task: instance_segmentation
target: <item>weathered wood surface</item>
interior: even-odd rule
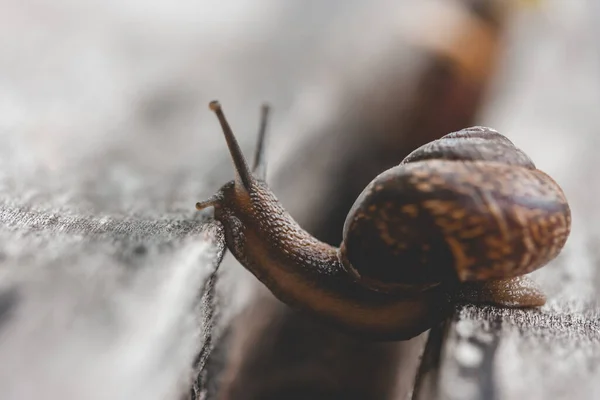
[[[217,394],[226,360],[220,352],[207,361],[207,353],[221,335],[230,337],[229,322],[250,299],[256,282],[229,258],[221,267],[217,286],[211,277],[220,254],[192,206],[232,176],[218,128],[205,105],[215,97],[220,97],[245,148],[250,151],[257,125],[258,104],[266,98],[275,105],[271,171],[282,168],[305,133],[335,110],[335,82],[341,69],[366,60],[350,60],[342,50],[320,45],[323,35],[346,35],[348,26],[362,26],[364,9],[351,2],[281,6],[278,1],[173,3],[165,0],[151,2],[22,2],[11,0],[0,3],[0,302],[0,389],[3,399],[47,398],[52,399],[162,399],[188,395],[191,383],[197,376]],[[552,1],[541,17],[530,15],[521,22],[511,42],[514,53],[491,99],[490,112],[480,120],[510,136],[565,187],[574,207],[574,233],[565,255],[536,278],[550,291],[550,304],[540,312],[494,312],[466,307],[450,324],[440,359],[422,370],[418,394],[426,398],[551,398],[561,395],[563,381],[580,398],[598,398],[598,375],[596,240],[596,142],[598,91],[597,27],[592,23],[598,13],[597,4],[592,0],[578,3]],[[393,14],[367,29],[352,30],[357,46],[368,46],[369,40],[384,40],[393,25]],[[356,343],[339,342],[340,347],[319,349],[325,361],[319,375],[327,377],[329,367],[340,368],[336,355]],[[397,360],[385,379],[402,387],[413,379],[402,375]],[[367,364],[382,368],[390,356],[384,345]],[[492,336],[481,352],[465,349],[464,342]],[[422,337],[404,353],[412,360],[424,342]],[[371,17],[394,6],[382,0]],[[481,367],[466,370],[459,364],[465,362],[481,361]],[[537,330],[530,318],[547,323]]]

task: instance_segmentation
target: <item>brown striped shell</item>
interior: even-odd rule
[[[472,281],[507,278],[523,275],[541,267],[557,256],[564,245],[570,230],[570,209],[561,188],[547,175],[536,168],[530,158],[505,137],[489,128],[476,127],[449,134],[414,151],[399,165],[381,174],[368,185],[356,201],[346,220],[340,254],[345,267],[360,282],[372,288],[387,291],[396,289],[422,288],[443,282]]]

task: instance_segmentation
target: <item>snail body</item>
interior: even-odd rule
[[[382,173],[370,183],[356,201],[346,220],[341,247],[337,248],[321,242],[302,229],[284,209],[264,181],[264,123],[261,130],[259,151],[254,170],[260,172],[258,176],[250,171],[219,104],[213,101],[210,106],[220,120],[236,170],[236,178],[223,186],[214,197],[195,206],[200,210],[214,206],[214,218],[224,226],[226,245],[237,260],[260,280],[283,302],[353,332],[375,339],[407,339],[421,332],[449,308],[448,288],[461,287],[461,282],[478,282],[475,287],[494,289],[480,292],[488,295],[468,296],[481,302],[526,307],[544,304],[544,295],[521,279],[512,279],[539,268],[556,256],[566,241],[570,226],[570,210],[561,189],[550,177],[535,168],[530,159],[503,136],[487,128],[473,128],[455,133],[421,147],[407,157],[401,164]],[[523,287],[522,295],[504,297]]]

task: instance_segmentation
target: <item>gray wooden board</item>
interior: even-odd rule
[[[432,335],[429,344],[441,350],[440,364],[434,367],[424,364],[424,368],[434,368],[427,373],[437,373],[436,378],[423,380],[429,387],[421,389],[429,396],[417,398],[470,399],[519,399],[523,398],[542,399],[596,399],[600,394],[600,389],[598,384],[600,355],[600,314],[596,304],[580,305],[580,312],[571,304],[561,302],[540,312],[500,310],[489,307],[482,308],[471,306],[461,307],[449,324],[441,348],[432,341],[443,339],[437,335]]]
[[[173,398],[189,389],[194,374],[192,366],[203,367],[211,324],[211,291],[206,289],[224,248],[215,227],[190,219],[183,225],[179,219],[149,221],[129,219],[59,216],[13,209],[4,205],[0,214],[2,225],[0,232],[2,263],[0,346],[0,385],[3,399],[47,398],[128,399],[142,395],[147,398]]]
[[[54,2],[50,5],[9,0],[0,5],[0,361],[0,389],[3,398],[165,399],[188,394],[191,382],[206,360],[215,308],[221,324],[227,325],[226,311],[236,304],[211,307],[210,296],[200,296],[212,274],[220,251],[205,234],[201,219],[192,206],[232,176],[213,117],[204,108],[217,95],[226,106],[246,150],[256,129],[259,102],[267,99],[277,106],[272,131],[287,134],[272,151],[275,169],[294,147],[290,138],[308,129],[305,124],[330,109],[322,102],[335,87],[326,85],[353,61],[338,53],[325,57],[333,49],[315,46],[327,31],[334,16],[361,19],[348,2],[332,2],[330,7],[278,7],[272,2],[238,2],[221,7],[214,2],[135,2]],[[422,382],[428,379],[443,397],[456,374],[467,376],[456,364],[478,358],[472,350],[461,351],[461,339],[489,331],[482,367],[468,372],[470,391],[452,391],[452,396],[492,394],[501,399],[560,394],[559,383],[565,382],[582,399],[597,396],[597,325],[596,312],[598,225],[597,199],[600,195],[597,175],[599,66],[592,16],[598,15],[596,1],[586,0],[571,8],[571,2],[553,1],[542,19],[524,20],[512,43],[518,43],[501,88],[493,97],[489,115],[481,120],[511,137],[564,186],[574,208],[573,236],[563,258],[535,276],[551,294],[549,305],[539,313],[491,312],[466,307],[450,322],[439,363],[429,371],[448,371],[446,377],[422,371]],[[369,34],[385,38],[389,21],[373,30],[356,29],[356,39]],[[305,87],[306,77],[319,68],[331,71],[324,80]],[[218,285],[223,300],[231,286]],[[546,322],[541,334],[532,321]],[[219,24],[225,14],[230,22],[226,27]]]

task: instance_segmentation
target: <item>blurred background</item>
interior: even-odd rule
[[[312,135],[320,135],[325,125],[352,119],[359,110],[376,122],[391,109],[401,109],[415,84],[422,56],[406,50],[411,46],[437,50],[445,57],[456,57],[477,78],[490,79],[477,122],[492,125],[523,147],[529,146],[522,138],[541,130],[548,141],[573,129],[574,111],[587,116],[587,126],[594,127],[593,112],[598,102],[596,91],[598,55],[593,21],[598,12],[594,1],[509,1],[492,19],[501,19],[501,36],[485,27],[476,27],[462,39],[451,38],[472,21],[453,5],[454,1],[401,1],[305,3],[298,5],[269,1],[249,1],[220,4],[199,1],[153,2],[22,2],[2,1],[0,97],[3,162],[18,170],[23,183],[34,172],[70,179],[65,172],[85,159],[107,157],[105,181],[114,174],[128,176],[127,190],[140,191],[139,213],[149,206],[170,210],[188,208],[187,204],[171,204],[165,199],[145,200],[154,193],[146,177],[194,169],[198,181],[218,170],[216,159],[226,159],[216,123],[205,107],[210,99],[219,98],[246,150],[251,153],[261,101],[273,104],[271,157],[272,176],[281,171],[298,149],[292,144]],[[577,150],[560,148],[551,155],[555,163],[572,161]],[[116,202],[107,205],[110,210],[99,210],[92,196],[85,211],[122,212],[125,206]],[[550,153],[538,146],[528,147],[535,160]],[[476,9],[494,0],[464,0]],[[424,118],[434,120],[438,116],[424,112]],[[493,46],[501,37],[502,49]],[[177,183],[173,197],[183,188]],[[220,180],[207,183],[216,187]]]
[[[0,190],[3,209],[4,264],[20,266],[4,269],[5,282],[24,281],[49,264],[39,243],[57,259],[79,260],[58,263],[68,276],[80,274],[77,265],[88,265],[87,248],[69,248],[71,241],[92,236],[93,254],[115,252],[93,245],[104,221],[117,221],[118,235],[105,234],[111,244],[127,242],[116,250],[120,261],[132,243],[149,245],[151,258],[159,255],[173,262],[160,245],[177,242],[202,224],[192,207],[234,176],[219,126],[206,104],[218,98],[246,154],[252,155],[262,101],[271,104],[268,181],[289,212],[320,239],[338,245],[345,215],[360,191],[377,174],[394,165],[419,145],[473,124],[490,126],[507,136],[563,187],[573,207],[573,234],[564,256],[574,260],[591,245],[577,237],[599,237],[584,221],[593,213],[600,188],[594,162],[600,139],[600,49],[598,45],[600,5],[596,0],[441,0],[290,2],[264,0],[215,2],[203,1],[75,0],[37,1],[0,0]],[[343,335],[292,312],[276,300],[228,255],[219,271],[215,302],[208,305],[212,322],[188,330],[195,332],[178,353],[178,370],[165,377],[161,392],[137,391],[146,379],[129,383],[128,394],[146,393],[148,398],[172,398],[179,393],[216,398],[378,398],[404,398],[411,390],[426,335],[403,343],[372,345]],[[600,278],[588,263],[574,271],[565,260],[537,278],[556,299],[569,292],[569,285],[577,285],[579,299],[594,297]],[[36,304],[52,304],[57,294],[51,290],[44,296],[34,298],[31,313],[18,321],[37,326],[28,337],[34,342],[54,329],[57,337],[43,347],[58,346],[57,355],[77,350],[86,359],[105,348],[71,348],[64,336],[71,323],[52,325],[46,331],[36,324]],[[128,324],[109,318],[106,348],[112,348],[111,335],[131,337],[153,329],[152,318]],[[52,237],[36,239],[39,215],[63,221],[71,237],[57,247]],[[52,364],[43,352],[30,355],[44,365],[34,375],[41,383],[31,392],[72,398],[43,379]],[[15,396],[28,382],[20,372],[29,368],[23,361],[23,369],[0,370],[0,385]],[[191,367],[196,350],[209,338],[211,351],[205,352],[199,374]],[[157,281],[143,282],[136,315],[153,312],[142,303]],[[11,340],[17,330],[5,334],[0,350],[15,357],[20,351]],[[61,283],[59,290],[77,304],[89,281],[76,291]],[[92,275],[110,286],[117,278],[98,265]],[[118,287],[88,294],[94,303],[110,298]],[[86,364],[76,356],[63,364],[66,371]],[[125,398],[117,383],[104,393],[111,398]],[[97,227],[77,226],[77,218],[92,218]],[[94,338],[96,330],[88,328],[70,334]],[[11,228],[11,214],[29,213]],[[101,306],[92,306],[88,316],[71,317],[92,319]],[[176,332],[155,340],[177,342]],[[106,368],[93,377],[120,372]],[[50,287],[65,277],[46,280]],[[182,247],[177,255],[187,255],[190,247]],[[117,303],[107,313],[119,314]],[[135,230],[145,223],[146,234]],[[143,355],[136,363],[148,363]]]

